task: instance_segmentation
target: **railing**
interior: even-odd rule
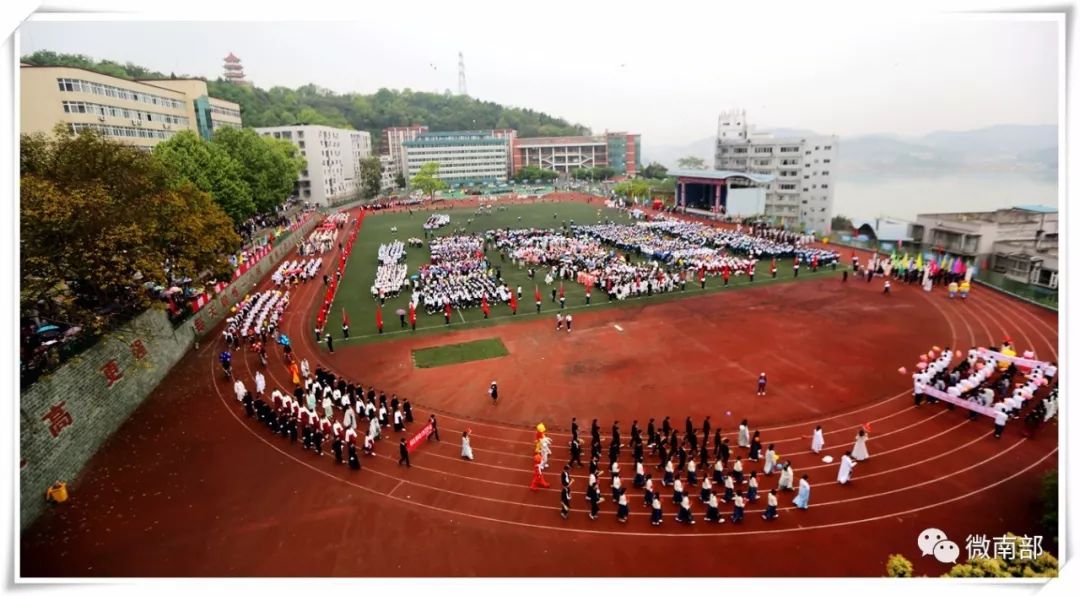
[[[1003,273],[980,270],[973,279],[977,282],[992,287],[1016,297],[1053,310],[1058,310],[1058,290],[1014,280],[1008,277]]]

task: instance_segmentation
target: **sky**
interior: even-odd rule
[[[457,52],[464,52],[468,90],[472,97],[538,110],[600,131],[623,130],[642,134],[643,144],[680,145],[715,135],[718,112],[733,107],[747,109],[749,121],[763,127],[797,128],[844,136],[890,132],[912,137],[936,130],[965,130],[1000,124],[1058,124],[1058,31],[1056,23],[956,17],[788,15],[743,14],[702,4],[689,13],[668,9],[612,11],[609,4],[577,3],[528,14],[526,20],[500,10],[461,11],[456,2],[429,6],[425,19],[411,18],[402,3],[377,3],[367,12],[335,20],[265,22],[28,21],[20,28],[20,54],[45,49],[132,62],[167,73],[217,77],[225,54],[232,52],[242,59],[249,79],[262,88],[312,83],[340,92],[373,92],[382,87],[432,91],[457,90]]]

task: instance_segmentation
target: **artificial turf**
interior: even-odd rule
[[[512,315],[509,305],[492,303],[490,320],[485,320],[480,308],[454,309],[451,324],[446,326],[442,312],[429,315],[421,308],[417,310],[416,331],[409,330],[407,318],[397,314],[407,312],[410,294],[407,290],[395,298],[387,298],[383,307],[384,333],[379,335],[376,325],[377,299],[373,298],[370,291],[378,264],[377,257],[379,245],[397,239],[407,243],[409,237],[424,239],[425,245],[419,248],[406,246],[406,261],[410,276],[429,261],[427,242],[422,226],[434,211],[424,210],[410,213],[370,213],[363,222],[333,304],[327,316],[325,332],[333,335],[336,344],[359,343],[397,338],[409,334],[424,334],[498,324],[538,317],[553,317],[559,309],[558,302],[551,299],[551,289],[558,289],[558,281],[551,285],[544,284],[545,269],[538,269],[535,281],[529,278],[525,269],[516,267],[494,247],[486,253],[493,267],[500,267],[503,278],[511,289],[522,288],[517,315]],[[564,224],[594,224],[606,219],[619,223],[632,223],[627,214],[605,207],[598,198],[593,204],[574,202],[538,202],[534,204],[508,205],[502,210],[493,208],[490,215],[478,215],[475,208],[439,209],[450,216],[450,225],[431,233],[440,237],[459,233],[482,233],[487,230],[502,228],[560,228]],[[658,302],[709,293],[791,280],[792,275],[791,258],[777,261],[777,279],[769,279],[769,260],[758,263],[756,281],[751,284],[745,276],[733,276],[726,289],[719,278],[709,277],[704,291],[695,280],[687,284],[686,292],[675,292],[621,301],[609,301],[605,293],[597,289],[592,292],[591,305],[586,308],[584,287],[575,282],[564,282],[567,311],[638,305],[645,302]],[[833,274],[828,267],[813,274],[805,263],[798,279],[808,279]],[[341,325],[343,308],[347,311],[350,323],[350,338],[342,342]],[[540,314],[536,312],[534,293],[536,286],[540,291],[543,301]]]
[[[500,357],[508,354],[508,350],[499,338],[490,338],[468,342],[445,345],[413,350],[412,354],[415,366],[419,368],[429,368],[466,362]]]

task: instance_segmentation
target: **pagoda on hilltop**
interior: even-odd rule
[[[250,84],[246,80],[242,65],[240,59],[230,52],[228,56],[224,58],[224,70],[223,77],[228,81],[236,84],[245,85]]]

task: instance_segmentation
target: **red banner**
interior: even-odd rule
[[[414,451],[417,446],[428,438],[432,434],[433,428],[430,422],[422,428],[419,432],[409,439],[406,442],[407,449],[410,453]]]

